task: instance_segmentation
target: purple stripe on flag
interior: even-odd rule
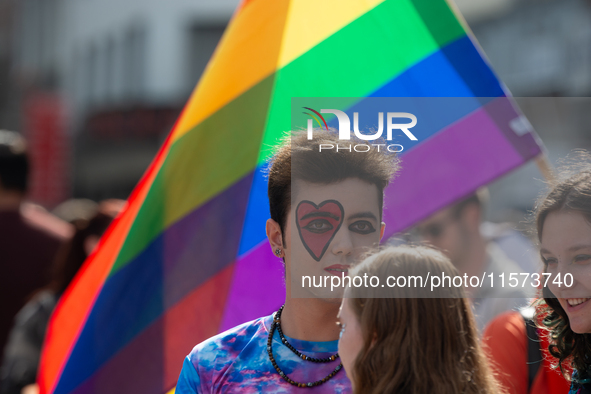
[[[219,331],[221,332],[240,324],[270,314],[278,309],[283,302],[285,297],[283,266],[278,258],[274,256],[266,239],[249,253],[245,255],[236,262],[233,280]]]
[[[237,254],[250,190],[252,184],[253,172],[250,173],[204,204],[188,214],[165,230],[161,235],[163,245],[162,256],[157,257],[162,261],[164,272],[163,304],[165,310],[175,304],[196,288],[204,283],[233,262]],[[144,257],[143,262],[150,258]]]
[[[401,170],[399,175],[386,190],[384,217],[386,228],[385,238],[405,229],[447,205],[467,195],[505,173],[513,169],[525,161],[515,149],[485,110],[481,108],[417,146],[401,158]]]
[[[541,153],[541,142],[537,141],[537,136],[534,134],[530,124],[510,98],[499,98],[485,105],[485,110],[495,122],[505,137],[522,157],[526,161],[536,156]],[[530,132],[525,132],[528,128]]]

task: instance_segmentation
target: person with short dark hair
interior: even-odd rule
[[[354,141],[339,141],[338,134],[332,131],[314,130],[314,140],[308,140],[306,133],[296,133],[286,139],[271,161],[268,180],[268,190],[271,217],[266,223],[266,232],[273,253],[284,264],[286,291],[285,303],[276,313],[244,324],[217,335],[197,345],[185,359],[176,390],[176,394],[197,393],[292,393],[304,388],[311,393],[349,393],[351,389],[337,353],[338,328],[335,324],[343,289],[332,292],[330,287],[299,286],[305,276],[322,277],[346,276],[348,268],[360,258],[360,253],[378,244],[385,230],[382,221],[383,192],[397,168],[397,163],[393,156],[373,150],[366,152],[327,150],[319,151],[319,144],[352,144]],[[251,286],[265,286],[262,282]]]
[[[424,240],[444,252],[449,258],[462,275],[469,277],[475,276],[479,278],[492,276],[497,281],[484,280],[482,286],[476,288],[468,287],[467,292],[473,301],[475,309],[475,315],[479,332],[483,331],[487,323],[501,313],[527,305],[528,294],[523,287],[502,286],[498,275],[505,274],[507,281],[511,274],[518,276],[523,272],[517,263],[509,258],[500,247],[493,242],[488,242],[482,234],[480,229],[483,213],[483,199],[482,192],[469,195],[462,200],[442,209],[420,223],[417,227],[418,231]]]
[[[3,351],[14,317],[34,291],[46,285],[49,279],[49,268],[59,247],[64,238],[46,226],[32,220],[21,212],[23,208],[28,186],[29,162],[27,155],[26,142],[22,136],[15,132],[0,130],[0,270],[0,352]]]
[[[464,288],[446,285],[432,289],[412,286],[374,287],[350,286],[346,288],[339,316],[341,331],[339,350],[345,370],[350,379],[355,394],[377,394],[388,393],[495,394],[499,392],[497,383],[492,376],[486,359],[481,349],[475,322]],[[369,276],[379,278],[381,283],[387,283],[388,278],[439,277],[443,275],[458,276],[459,272],[440,251],[423,246],[399,246],[386,248],[366,258],[349,272],[352,278]]]

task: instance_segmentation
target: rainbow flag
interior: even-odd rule
[[[282,267],[267,245],[264,225],[269,213],[263,168],[281,134],[290,129],[291,97],[488,97],[467,113],[446,123],[403,155],[403,172],[386,194],[387,236],[541,153],[536,139],[480,53],[467,28],[444,0],[245,0],[238,8],[204,74],[164,145],[132,194],[122,215],[115,221],[60,302],[50,324],[38,379],[42,393],[164,393],[174,388],[184,358],[195,344],[225,329],[276,310],[283,300]],[[441,147],[454,146],[453,155]]]

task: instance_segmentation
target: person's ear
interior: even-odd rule
[[[383,238],[385,230],[386,224],[383,222],[381,222],[380,237],[380,241]]]
[[[266,234],[274,254],[278,257],[284,257],[284,246],[282,240],[282,233],[280,225],[276,221],[272,219],[268,219],[266,223]]]

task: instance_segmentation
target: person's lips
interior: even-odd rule
[[[343,272],[346,276],[348,273],[349,265],[336,264],[325,268],[323,269],[328,272],[332,275],[339,276],[343,275]]]

